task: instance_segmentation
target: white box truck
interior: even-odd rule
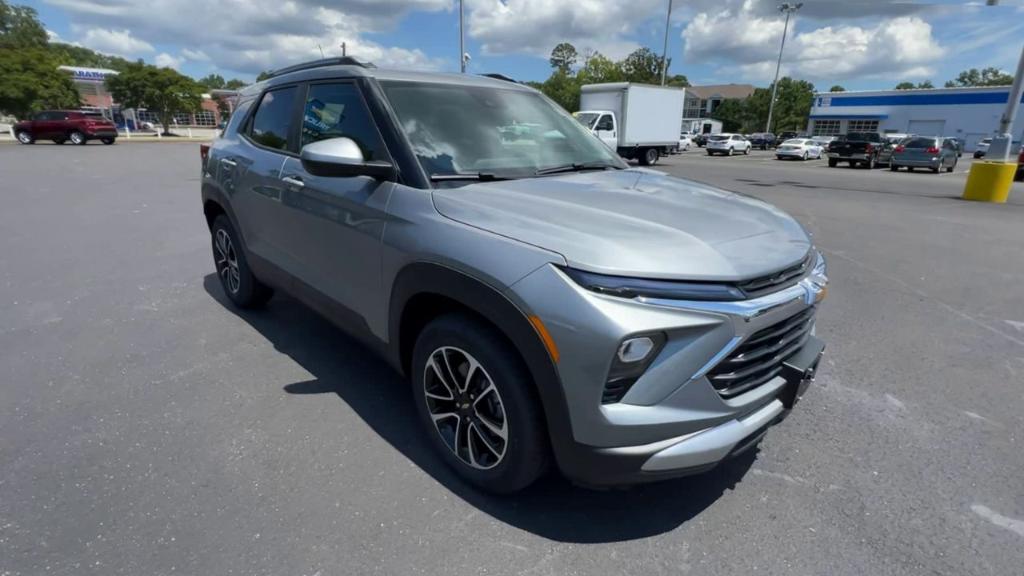
[[[581,90],[581,109],[575,116],[599,138],[625,158],[638,160],[641,165],[651,165],[657,162],[658,158],[674,151],[680,141],[680,127],[684,105],[684,92],[682,88],[629,83],[605,83],[584,85]]]

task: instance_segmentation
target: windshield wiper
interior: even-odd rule
[[[536,171],[534,175],[544,175],[568,172],[576,172],[589,170],[621,169],[620,167],[611,163],[604,161],[596,161],[592,162],[575,163],[564,165],[545,168]]]
[[[430,181],[490,181],[507,180],[511,178],[497,175],[489,172],[476,172],[472,173],[430,174]]]

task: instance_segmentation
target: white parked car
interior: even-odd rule
[[[823,147],[812,139],[791,139],[785,141],[776,148],[776,155],[778,160],[789,159],[797,159],[806,160],[810,158],[819,159],[823,156]]]
[[[993,138],[983,138],[977,143],[976,148],[974,154],[974,158],[983,158],[987,153],[990,147]]]
[[[688,151],[693,143],[691,136],[687,133],[682,133],[679,139],[679,143],[676,152]]]
[[[738,134],[722,133],[707,136],[706,150],[708,155],[721,154],[731,156],[735,153],[749,154],[752,146],[751,142],[742,135]]]

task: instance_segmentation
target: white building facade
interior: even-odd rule
[[[809,118],[808,131],[814,135],[838,135],[853,131],[915,134],[925,136],[939,136],[960,138],[966,142],[966,151],[972,151],[981,138],[992,136],[998,127],[999,120],[1006,106],[1010,91],[1008,87],[953,88],[823,93],[816,94]],[[1024,137],[1024,114],[1019,114],[1011,131],[1015,139]]]

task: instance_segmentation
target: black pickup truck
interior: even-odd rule
[[[875,167],[879,154],[887,144],[882,135],[877,133],[863,132],[850,132],[829,143],[828,150],[828,167],[836,167],[839,162],[849,162],[851,167],[859,166],[871,169]]]

